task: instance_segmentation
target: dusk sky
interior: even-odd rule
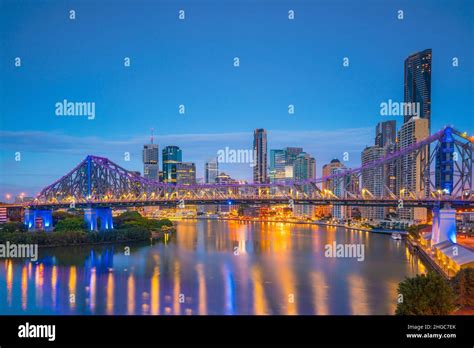
[[[448,124],[473,134],[474,56],[474,1],[366,1],[363,7],[356,1],[195,1],[24,1],[0,0],[0,193],[35,195],[42,188],[66,173],[89,154],[107,157],[127,169],[143,171],[140,153],[152,127],[161,152],[163,145],[178,145],[183,149],[183,161],[197,162],[197,177],[204,177],[204,162],[226,146],[235,149],[251,149],[254,128],[265,128],[268,132],[269,149],[290,146],[299,146],[316,158],[318,177],[324,164],[347,151],[350,155],[347,167],[359,166],[361,149],[374,143],[375,124],[384,120],[396,119],[399,128],[404,117],[380,116],[380,103],[390,100],[403,102],[403,71],[405,58],[412,53],[429,48],[433,50],[432,73],[432,132]],[[76,102],[93,102],[97,105],[95,119],[89,120],[85,117],[59,117],[55,115],[55,103],[65,100]],[[219,168],[237,179],[251,179],[253,169],[247,164],[226,164]],[[185,104],[186,112],[183,116],[177,111],[180,104]],[[288,10],[295,10],[295,20],[288,20]],[[124,57],[131,57],[131,67],[124,67]],[[288,115],[288,104],[295,105],[295,114]],[[240,57],[240,68],[233,67],[234,57]],[[185,9],[185,20],[178,20],[178,12]],[[404,10],[404,20],[397,19],[397,10]],[[131,162],[124,161],[124,152],[131,152]],[[76,10],[76,20],[69,19],[70,9]],[[453,56],[459,58],[459,67],[452,67]],[[21,67],[15,67],[15,57],[21,57]],[[343,67],[343,57],[349,57],[349,67]],[[15,152],[21,152],[21,161],[15,161]]]

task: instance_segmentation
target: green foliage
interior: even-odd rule
[[[461,270],[460,270],[452,280],[453,288],[456,294],[456,304],[462,307],[466,306],[470,307],[474,307],[474,268],[466,268]]]
[[[127,211],[114,218],[114,226],[118,228],[120,228],[124,223],[133,221],[137,221],[144,218],[138,212],[134,211]]]
[[[80,231],[84,231],[85,227],[84,221],[82,218],[78,217],[69,217],[59,221],[58,222],[54,228],[55,233],[56,232],[61,232]]]
[[[112,230],[93,232],[86,231],[83,217],[65,212],[55,212],[53,216],[57,221],[53,232],[35,231],[37,232],[27,232],[26,226],[21,223],[6,223],[0,227],[0,243],[4,243],[7,241],[20,244],[37,244],[43,246],[61,246],[94,243],[101,243],[124,242],[148,240],[151,236],[152,232],[171,228],[174,224],[169,219],[155,220],[144,218],[137,212],[126,212],[117,217],[114,224],[116,229]]]
[[[20,222],[8,222],[0,226],[1,230],[0,231],[5,233],[18,232],[23,232],[27,230],[27,229],[26,225]]]
[[[57,226],[55,225],[60,221],[70,218],[79,217],[76,215],[68,212],[62,211],[53,211],[52,216],[53,222],[53,226]]]
[[[397,292],[403,296],[397,306],[396,315],[449,315],[454,309],[454,300],[455,296],[453,291],[448,282],[438,274],[431,272],[426,275],[418,275],[413,278],[408,278],[399,284]]]

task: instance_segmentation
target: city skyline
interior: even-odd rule
[[[391,13],[392,21],[380,22],[376,11],[390,7],[376,5],[362,15],[380,25],[375,36],[383,47],[384,59],[363,61],[375,54],[373,45],[367,46],[362,39],[370,33],[357,24],[358,9],[334,4],[324,6],[320,23],[313,23],[310,17],[318,14],[314,7],[283,2],[268,13],[260,3],[254,9],[260,16],[241,29],[236,22],[230,22],[216,38],[223,50],[213,58],[204,52],[206,48],[217,54],[216,47],[205,44],[203,48],[197,46],[196,36],[225,21],[233,6],[215,4],[221,16],[204,13],[192,3],[185,3],[187,18],[181,23],[177,18],[178,7],[164,4],[165,10],[159,13],[160,27],[173,28],[173,35],[158,34],[163,48],[154,47],[146,60],[141,52],[143,43],[130,44],[119,50],[111,44],[120,42],[105,29],[103,35],[88,42],[97,54],[94,64],[85,67],[75,54],[79,48],[74,40],[61,51],[64,57],[53,72],[44,62],[56,59],[53,41],[73,38],[81,43],[81,37],[96,27],[95,17],[81,16],[91,4],[77,3],[77,18],[72,27],[66,16],[53,22],[65,30],[38,29],[32,20],[15,41],[6,29],[0,65],[4,83],[0,87],[0,107],[2,111],[0,164],[2,196],[22,192],[33,195],[89,154],[108,157],[130,170],[142,170],[141,151],[150,128],[156,128],[156,142],[160,149],[176,143],[186,155],[186,160],[195,162],[198,177],[203,177],[205,161],[221,148],[252,149],[251,132],[256,128],[266,128],[268,135],[268,149],[301,146],[322,165],[349,152],[348,168],[360,164],[360,151],[373,144],[373,128],[376,123],[394,118],[400,128],[403,118],[380,116],[380,104],[389,100],[404,101],[403,81],[404,61],[410,55],[428,48],[433,49],[432,112],[432,133],[449,123],[472,134],[472,105],[462,102],[469,99],[473,75],[472,52],[467,44],[473,28],[458,18],[467,18],[456,6],[422,1],[416,4],[404,3],[405,18],[398,21],[396,10]],[[54,114],[54,104],[62,99],[97,102],[95,119],[59,117]],[[0,25],[4,30],[20,17],[24,21],[35,13],[19,9],[14,3],[3,2],[10,15]],[[329,25],[323,14],[332,20],[331,25],[339,25],[357,39],[355,43],[346,35],[327,33],[327,37],[310,37],[309,33]],[[219,168],[233,177],[252,181],[252,173],[246,164],[223,165]],[[125,38],[152,28],[155,22],[145,15],[142,25],[132,28]],[[317,47],[327,47],[324,57],[313,49],[302,49],[298,44],[312,39]],[[407,34],[415,28],[427,31],[408,41],[397,39],[400,34]],[[269,51],[263,52],[256,41],[248,43],[249,33],[267,41]],[[45,46],[32,45],[26,38],[35,29]],[[32,69],[37,69],[45,88],[26,77]],[[100,88],[101,83],[94,77],[98,72],[117,87]],[[112,9],[111,17],[124,15],[129,5]],[[279,28],[274,35],[260,29],[260,21],[270,28]],[[286,16],[289,7],[295,9],[296,19],[291,23]],[[151,95],[150,82],[159,80],[158,92]],[[433,12],[432,16],[419,18],[419,13],[427,7]],[[447,23],[451,29],[449,34],[433,23]],[[107,53],[98,45],[105,39],[110,39]],[[202,92],[197,86],[206,81],[211,91]],[[131,57],[131,67],[123,68],[123,57]],[[14,67],[14,57],[22,57],[22,67]],[[183,48],[171,43],[188,38]],[[459,57],[459,67],[452,67],[453,56]],[[240,57],[240,68],[233,67],[233,59]],[[343,67],[343,57],[349,57],[349,67]],[[178,112],[181,103],[186,107],[184,116]],[[279,45],[271,39],[277,35],[283,40]],[[116,31],[118,23],[112,19],[109,25]],[[289,104],[294,105],[294,114],[287,113]],[[15,161],[16,152],[21,152],[21,161]],[[208,76],[203,76],[203,71],[216,71]],[[322,167],[318,165],[317,176],[321,176]],[[233,45],[223,37],[230,35]],[[211,100],[217,101],[215,107],[210,107]],[[130,161],[125,160],[125,153],[130,154]],[[187,81],[183,89],[179,81]],[[102,14],[99,7],[94,16]],[[164,91],[164,86],[170,86],[169,92]],[[75,66],[72,76],[69,66]],[[130,87],[139,86],[135,93]],[[25,93],[11,93],[21,89]],[[192,62],[198,65],[198,74]]]

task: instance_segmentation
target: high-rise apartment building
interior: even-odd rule
[[[254,160],[255,161],[253,169],[253,179],[255,183],[267,183],[267,135],[265,129],[256,129],[254,132],[253,148],[255,157]]]
[[[404,103],[416,103],[419,107],[419,111],[420,115],[415,115],[420,118],[428,120],[428,129],[430,129],[431,107],[431,73],[432,49],[428,49],[415,53],[411,55],[405,60],[404,71]],[[404,123],[408,122],[413,115],[404,115]]]
[[[361,174],[361,190],[363,197],[369,198],[379,198],[383,197],[385,191],[384,188],[385,179],[384,174],[384,166],[375,166],[371,168],[364,169]],[[375,145],[373,146],[367,147],[362,151],[361,158],[361,163],[362,167],[382,158],[385,154],[385,148]],[[361,210],[362,217],[370,220],[381,220],[385,218],[386,210],[384,207],[363,207]]]
[[[427,197],[429,194],[429,169],[428,165],[429,161],[429,146],[426,146],[417,151],[401,157],[397,170],[397,191],[402,198],[411,196],[422,197]],[[409,121],[403,124],[398,133],[398,150],[402,150],[424,139],[429,136],[429,120],[420,118],[411,118]],[[426,208],[400,208],[398,216],[402,219],[410,220],[419,222],[426,221]]]

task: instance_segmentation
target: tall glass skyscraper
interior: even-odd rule
[[[177,163],[182,163],[182,153],[181,149],[177,146],[166,146],[163,150],[162,154],[163,158],[163,182],[168,183],[172,183],[176,184],[177,180]]]
[[[376,131],[375,144],[380,147],[384,147],[390,144],[396,144],[396,120],[389,120],[387,121],[379,122],[376,127]]]
[[[253,178],[255,183],[263,183],[267,182],[267,135],[265,129],[255,129],[254,134],[253,148],[255,157],[254,159]]]
[[[219,174],[218,167],[218,163],[217,159],[212,159],[205,163],[205,183],[210,184],[216,183],[216,180]]]
[[[428,124],[430,129],[431,103],[431,73],[432,49],[426,49],[426,50],[412,54],[405,60],[404,77],[404,103],[419,103],[420,107],[420,115],[416,115],[423,119],[428,119]],[[404,115],[404,123],[408,122],[413,115]]]
[[[280,180],[285,178],[286,155],[286,151],[279,149],[271,149],[270,152],[270,163],[269,172],[270,182],[277,182]]]

